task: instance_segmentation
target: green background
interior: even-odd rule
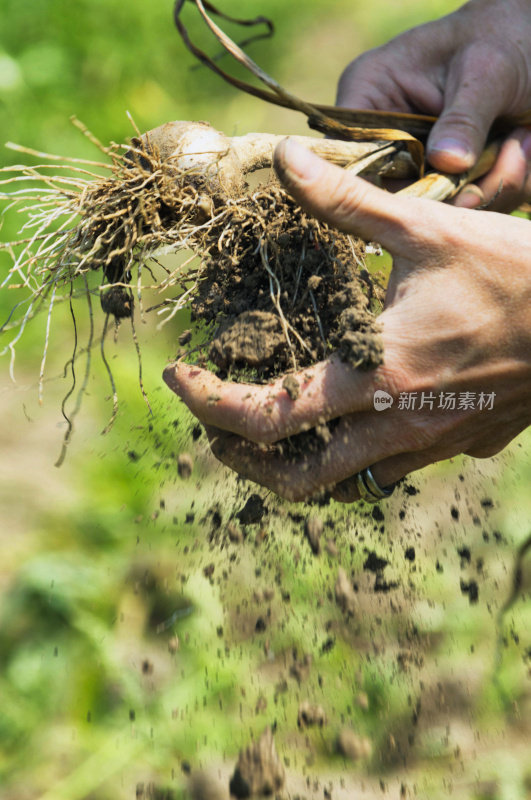
[[[497,612],[508,594],[515,549],[529,532],[531,472],[524,435],[498,458],[479,463],[461,459],[427,470],[415,481],[419,495],[397,495],[386,505],[384,527],[364,507],[327,510],[326,536],[336,539],[339,555],[312,556],[301,532],[309,508],[279,505],[263,491],[269,511],[263,526],[247,526],[243,544],[227,546],[223,526],[241,505],[241,486],[210,458],[202,437],[194,448],[194,473],[188,482],[177,477],[176,455],[189,447],[190,418],[161,382],[162,367],[175,355],[177,334],[187,326],[187,313],[159,332],[154,319],[140,326],[146,388],[155,414],[149,417],[138,388],[136,358],[127,325],[107,344],[120,398],[119,420],[107,436],[100,436],[112,410],[106,376],[97,354],[65,465],[54,468],[65,428],[59,406],[71,382],[62,373],[73,344],[67,307],[59,307],[53,319],[42,407],[36,397],[46,319],[35,319],[18,345],[12,383],[7,352],[0,364],[0,793],[1,800],[134,798],[141,790],[159,797],[181,797],[188,785],[182,762],[210,771],[224,788],[240,748],[268,724],[277,723],[277,746],[286,764],[291,796],[321,797],[329,779],[334,782],[333,798],[382,796],[381,782],[392,796],[452,797],[522,799],[531,791],[530,748],[531,689],[526,651],[530,648],[529,566],[524,571],[524,592],[507,621],[498,683],[493,682]],[[192,61],[172,27],[171,3],[109,0],[0,0],[0,125],[3,140],[62,155],[98,159],[99,153],[68,121],[74,113],[103,141],[125,141],[132,133],[127,111],[144,131],[172,119],[205,119],[231,136],[253,130],[305,134],[304,118],[241,95]],[[250,55],[294,93],[316,102],[333,103],[337,77],[350,59],[408,27],[457,8],[459,2],[264,1],[259,3],[227,2],[222,7],[235,15],[267,14],[277,25],[276,38],[251,45]],[[371,740],[373,756],[353,765],[334,754],[334,737],[345,724]],[[359,614],[345,622],[333,600],[338,564],[358,581]],[[385,575],[400,586],[386,595],[372,593],[373,576],[362,568],[369,550],[391,561]],[[305,698],[324,706],[328,725],[307,735],[297,730],[297,707]],[[289,667],[306,652],[314,658],[309,677],[299,685]],[[471,606],[459,583],[477,578],[480,602]],[[5,241],[13,237],[20,220],[8,213],[1,235]],[[190,7],[186,17],[197,40],[207,40]],[[254,634],[255,621],[269,609],[266,634]],[[254,594],[271,585],[276,591],[269,605]],[[23,157],[5,149],[2,163],[15,164]],[[399,653],[411,653],[412,667],[400,670]],[[4,318],[13,302],[5,290],[0,297]],[[219,532],[212,525],[212,508],[223,518]],[[172,636],[180,641],[175,653],[167,647]],[[426,711],[413,721],[419,698]],[[465,545],[471,552],[470,561],[458,554]],[[415,563],[403,556],[414,545]],[[214,564],[210,580],[202,571]]]

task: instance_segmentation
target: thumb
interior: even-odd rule
[[[497,63],[497,69],[493,70],[493,65],[484,49],[470,48],[458,62],[453,62],[449,71],[445,93],[444,109],[430,134],[427,144],[427,157],[431,164],[440,171],[455,173],[466,171],[475,164],[484,148],[488,133],[493,122],[502,110],[502,104],[507,95],[508,78],[503,65]]]
[[[345,233],[353,234],[367,241],[376,241],[395,256],[410,254],[415,244],[423,244],[424,232],[429,226],[419,226],[419,203],[423,203],[423,217],[430,216],[429,204],[414,198],[399,198],[344,170],[320,158],[291,138],[286,138],[275,149],[274,166],[281,181],[293,197],[313,215]]]

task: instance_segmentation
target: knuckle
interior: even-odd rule
[[[356,214],[359,210],[367,190],[362,184],[355,187],[347,180],[348,176],[340,173],[329,188],[328,210],[332,217],[339,220],[347,220]]]
[[[338,86],[340,92],[348,88],[353,81],[371,72],[375,61],[376,50],[373,49],[365,52],[354,59],[345,67],[340,76]]]

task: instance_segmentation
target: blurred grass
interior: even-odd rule
[[[530,787],[529,603],[522,598],[508,617],[498,684],[492,681],[496,638],[495,614],[507,595],[515,547],[527,536],[531,516],[529,434],[495,460],[475,465],[466,459],[424,471],[418,497],[394,497],[386,507],[384,529],[365,509],[334,509],[326,533],[337,541],[339,557],[311,557],[299,522],[286,515],[308,510],[271,504],[263,529],[249,525],[242,545],[226,544],[223,526],[240,504],[237,481],[212,463],[201,440],[191,481],[176,477],[176,456],[189,445],[190,418],[161,383],[162,366],[175,354],[177,333],[188,325],[187,313],[159,332],[152,320],[140,328],[146,386],[155,414],[151,418],[140,395],[134,351],[126,325],[108,346],[120,397],[120,413],[110,434],[99,437],[112,411],[105,372],[95,352],[89,388],[63,468],[53,469],[64,431],[59,405],[71,382],[61,374],[71,353],[72,329],[66,304],[54,317],[43,408],[37,404],[36,391],[45,320],[37,318],[21,341],[15,365],[18,386],[9,383],[7,362],[2,363],[0,590],[0,782],[2,800],[133,798],[141,782],[181,796],[186,783],[181,764],[230,771],[239,748],[268,723],[278,723],[278,749],[290,765],[290,776],[338,776],[345,781],[344,795],[337,781],[333,796],[381,796],[380,779],[398,796],[401,783],[420,797],[524,798]],[[196,69],[171,26],[171,3],[67,2],[63,0],[0,0],[0,124],[4,139],[64,155],[94,157],[94,147],[67,122],[74,113],[104,142],[131,135],[126,108],[144,130],[171,119],[206,119],[229,134],[258,130],[306,132],[304,119],[237,94],[204,69]],[[409,26],[457,7],[459,2],[307,2],[303,5],[266,0],[251,11],[270,15],[278,25],[275,40],[252,45],[252,56],[294,92],[316,101],[333,102],[336,78],[349,59]],[[372,761],[346,765],[333,751],[334,735],[348,723],[373,742]],[[347,623],[332,600],[339,562],[357,583],[360,614]],[[302,734],[296,728],[297,706],[304,698],[324,705],[329,721],[325,729]],[[390,560],[384,576],[401,584],[388,594],[373,594],[374,577],[362,568],[369,549]],[[307,652],[314,658],[309,677],[298,684],[289,667]],[[472,606],[460,589],[460,579],[479,581],[479,602]],[[250,15],[248,3],[224,1],[228,13]],[[410,653],[414,664],[403,672],[397,665],[398,652]],[[275,595],[268,604],[252,595],[271,586]],[[17,221],[8,216],[1,236],[13,236]],[[207,511],[215,507],[223,521],[219,531]],[[265,616],[266,632],[255,634],[257,616]],[[5,316],[13,302],[2,293],[0,307]],[[405,561],[404,548],[415,546],[415,562]],[[470,563],[456,552],[466,545],[471,551]],[[356,704],[361,692],[367,694],[368,708]],[[418,699],[426,710],[414,723]],[[5,150],[4,164],[21,158]],[[210,579],[202,571],[208,563],[215,567]],[[303,782],[299,794],[314,792]]]

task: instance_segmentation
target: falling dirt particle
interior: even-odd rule
[[[300,393],[300,386],[297,380],[291,375],[287,375],[284,379],[282,385],[285,390],[291,399],[291,400],[295,401],[299,397]]]
[[[168,650],[172,655],[176,653],[179,648],[180,643],[178,637],[174,636],[169,639],[168,644]]]
[[[377,573],[382,571],[389,563],[389,561],[383,558],[378,556],[374,551],[368,551],[367,557],[363,565],[363,569],[370,572]]]
[[[189,329],[184,331],[179,335],[178,339],[179,345],[184,346],[190,342],[192,337],[192,333],[191,329]]]
[[[323,727],[326,723],[326,715],[324,709],[319,705],[315,705],[306,700],[301,703],[298,710],[297,724],[300,729],[314,726]]]
[[[356,704],[360,709],[364,711],[368,711],[369,707],[369,698],[366,692],[360,692],[356,698]]]
[[[321,550],[320,539],[324,527],[322,519],[319,517],[311,516],[306,519],[304,531],[305,535],[308,540],[313,553],[317,556]]]
[[[142,663],[141,667],[143,675],[149,675],[153,674],[154,668],[154,666],[152,662],[151,662],[147,659],[145,659]]]
[[[337,557],[339,552],[334,540],[328,538],[325,548],[328,555],[332,557]]]
[[[243,540],[243,535],[241,530],[238,526],[231,522],[229,522],[226,527],[226,532],[229,539],[232,543],[237,544],[241,543]]]
[[[406,672],[415,667],[419,669],[424,665],[424,658],[421,653],[417,653],[411,650],[402,650],[397,655],[397,664],[402,672]]]
[[[464,569],[467,565],[471,563],[471,553],[470,549],[466,546],[461,546],[463,547],[457,548],[457,552],[460,557],[461,561],[461,569]]]
[[[236,515],[241,524],[255,524],[260,522],[265,513],[265,509],[262,498],[257,494],[252,494],[248,499],[243,507]]]
[[[405,551],[404,556],[406,559],[412,562],[415,561],[416,556],[414,547],[407,547]]]
[[[474,604],[478,602],[479,594],[479,588],[477,582],[474,580],[472,580],[468,583],[461,579],[460,582],[460,587],[462,594],[468,594],[470,604]]]
[[[255,631],[259,633],[263,632],[265,631],[267,626],[266,622],[263,617],[258,617],[258,618],[255,625]]]
[[[258,546],[262,544],[267,538],[268,537],[268,533],[267,529],[263,528],[259,528],[261,529],[257,532],[255,539],[255,545]]]
[[[346,758],[353,761],[357,761],[361,759],[370,757],[372,751],[372,747],[370,741],[366,737],[362,737],[355,733],[352,729],[345,728],[340,731],[337,739],[336,746],[337,751]]]
[[[335,587],[335,597],[337,605],[343,612],[352,616],[356,614],[358,604],[354,589],[343,568],[338,568],[338,575]]]
[[[178,457],[177,463],[177,467],[178,475],[183,479],[189,479],[191,476],[193,468],[193,460],[191,456],[187,453],[181,453]]]
[[[213,574],[215,570],[215,566],[214,563],[210,563],[203,568],[203,573],[205,577],[210,578]]]
[[[378,522],[382,522],[385,521],[385,517],[381,509],[378,505],[375,505],[372,510],[371,515],[374,520]]]
[[[278,792],[283,788],[285,780],[285,770],[277,754],[271,729],[267,727],[257,742],[253,743],[240,752],[237,764],[229,785],[231,795],[237,798],[247,798],[258,797],[262,795],[271,796]]]
[[[311,654],[304,654],[303,658],[299,661],[296,660],[290,667],[290,675],[296,679],[300,683],[304,682],[308,680],[313,660]]]

